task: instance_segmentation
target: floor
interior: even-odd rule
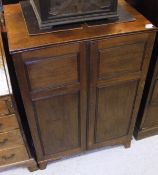
[[[25,168],[17,168],[6,171],[0,173],[0,175],[158,175],[158,136],[154,136],[140,141],[135,141],[133,138],[132,144],[130,149],[126,149],[122,146],[115,147],[112,149],[106,149],[99,151],[80,156],[73,158],[49,164],[46,170],[41,171],[41,170],[31,173]]]

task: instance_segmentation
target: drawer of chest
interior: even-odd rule
[[[13,113],[12,115],[8,115],[6,116],[0,117],[0,132],[5,132],[10,131],[16,129],[20,128],[19,127],[19,125],[16,117]]]
[[[9,132],[0,133],[0,150],[8,148],[10,148],[24,144],[23,141],[23,139],[19,129],[14,130]]]
[[[25,147],[26,146],[20,146],[15,148],[9,149],[5,149],[7,150],[0,151],[0,166],[8,164],[17,163],[21,161],[24,161],[29,159],[27,151]]]
[[[102,40],[98,42],[99,60],[99,78],[106,78],[115,76],[122,75],[129,73],[140,72],[142,71],[143,60],[144,58],[145,46],[147,39],[148,35],[144,34],[144,35],[136,34],[138,35],[127,36],[109,39],[110,40]]]
[[[14,110],[11,97],[0,97],[0,116],[6,115],[14,113]]]

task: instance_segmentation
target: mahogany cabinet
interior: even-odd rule
[[[123,144],[126,148],[130,146],[133,130],[142,94],[155,36],[156,28],[146,29],[145,26],[150,22],[122,0],[118,2],[136,18],[134,22],[118,23],[113,23],[108,25],[84,26],[78,29],[58,31],[47,34],[32,36],[29,37],[19,5],[5,6],[5,17],[8,35],[9,52],[11,56],[10,61],[13,61],[28,121],[32,136],[38,163],[40,168],[44,169],[49,161],[60,159],[89,150],[105,146],[110,146],[118,144]],[[15,21],[18,29],[13,28]]]
[[[146,82],[145,87],[145,91],[144,91],[142,100],[137,120],[134,134],[137,139],[141,139],[150,136],[157,134],[158,134],[158,35],[157,35],[154,46],[154,48],[150,65]],[[142,1],[137,1],[135,4],[136,8],[153,23],[157,26],[158,26],[158,17],[157,13],[158,9],[158,1],[154,0],[146,0]]]

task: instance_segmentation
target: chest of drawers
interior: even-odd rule
[[[0,90],[0,170],[3,170],[11,166],[27,166],[30,170],[31,171],[35,170],[36,165],[35,161],[31,157],[25,138],[22,127],[20,124],[20,120],[12,92],[7,66],[6,59],[3,48],[2,38],[0,38]]]

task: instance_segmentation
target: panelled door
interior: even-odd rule
[[[143,90],[145,78],[147,70],[147,66],[149,62],[150,55],[148,53],[149,49],[151,52],[152,44],[150,47],[150,34],[138,34],[136,35],[132,35],[121,37],[117,37],[109,39],[100,40],[91,42],[90,70],[90,74],[89,97],[89,118],[88,141],[88,148],[90,149],[108,145],[123,143],[127,143],[130,139],[138,109]]]
[[[86,123],[87,101],[86,57],[85,49],[87,44],[81,43],[72,44],[58,45],[59,46],[48,47],[38,50],[31,51],[18,54],[14,57],[14,61],[16,68],[19,82],[21,89],[25,89],[25,91],[21,91],[32,135],[38,158],[38,161],[45,159],[59,159],[72,154],[78,153],[86,149]]]

